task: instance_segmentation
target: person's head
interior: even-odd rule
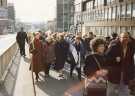
[[[59,42],[60,41],[64,40],[64,35],[63,34],[59,34],[58,37]]]
[[[35,38],[38,39],[40,39],[41,34],[38,32],[35,33]]]
[[[126,44],[130,41],[130,37],[128,32],[123,32],[122,34],[121,32],[119,39],[120,37],[120,41],[122,44]]]
[[[42,31],[40,30],[37,32],[42,33]]]
[[[75,39],[75,41],[78,45],[81,41],[81,37],[80,36],[76,36]]]
[[[94,53],[97,53],[102,54],[104,52],[105,48],[105,41],[103,39],[99,38],[93,38],[95,39],[91,40],[90,45],[91,48]]]
[[[93,38],[94,36],[93,32],[89,32],[88,36],[90,37],[88,38]]]
[[[49,36],[49,37],[46,38],[46,40],[48,43],[52,43],[53,42],[53,38]]]
[[[117,33],[113,33],[111,34],[113,39],[117,38],[118,34]]]

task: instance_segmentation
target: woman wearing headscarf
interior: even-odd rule
[[[35,73],[36,77],[37,82],[39,78],[39,77],[38,73],[43,70],[43,64],[42,51],[43,51],[42,48],[42,43],[40,39],[40,33],[38,32],[36,33],[35,34],[35,35],[33,43],[34,49],[31,51],[32,55],[32,67],[31,65],[32,71]]]

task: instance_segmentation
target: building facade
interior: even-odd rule
[[[7,4],[7,0],[0,0],[0,34],[4,34],[8,33],[7,27],[8,25],[8,11]]]
[[[55,19],[51,21],[48,21],[47,24],[47,30],[50,30],[52,32],[56,32],[56,19]]]
[[[57,9],[56,7],[57,11],[56,18],[57,32],[65,32],[69,31],[71,26],[74,25],[74,0],[57,0]]]
[[[14,33],[15,31],[15,12],[14,5],[12,3],[8,3],[8,22],[9,20],[8,27],[8,32],[10,33]]]
[[[82,26],[82,31],[85,32],[89,32],[91,31],[98,35],[109,36],[114,32],[120,33],[126,31],[130,32],[131,34],[135,36],[135,0],[82,0],[76,5],[75,6],[75,22],[77,25],[81,24],[77,22],[81,22]]]

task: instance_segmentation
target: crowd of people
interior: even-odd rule
[[[93,32],[89,32],[82,36],[82,33],[75,34],[63,32],[64,33],[53,33],[47,36],[46,34],[41,32],[41,31],[33,33],[31,36],[22,35],[23,31],[23,29],[22,28],[20,33],[19,31],[16,38],[20,49],[20,54],[24,56],[25,56],[25,46],[24,48],[25,42],[25,38],[29,45],[29,51],[32,55],[32,60],[30,69],[34,71],[36,78],[34,78],[38,81],[40,77],[39,76],[39,72],[44,71],[46,79],[48,76],[49,78],[49,71],[51,66],[53,65],[54,70],[55,70],[59,73],[58,77],[63,78],[65,77],[63,71],[65,63],[70,65],[70,76],[72,79],[73,75],[73,70],[77,69],[76,70],[78,74],[78,79],[83,82],[82,74],[84,74],[84,77],[90,79],[90,82],[93,82],[93,78],[101,76],[103,77],[106,76],[107,78],[106,96],[124,96],[129,96],[129,84],[133,81],[135,76],[134,73],[134,61],[135,45],[135,41],[133,37],[131,36],[129,32],[122,32],[121,34],[113,33],[111,37],[102,38],[94,36]],[[70,94],[65,96],[83,96],[81,95],[74,95],[79,93],[79,91],[73,92],[74,91],[67,93]],[[89,96],[105,96],[100,93],[97,95],[86,95]]]

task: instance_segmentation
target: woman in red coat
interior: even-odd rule
[[[43,70],[43,64],[42,59],[43,61],[42,56],[42,43],[40,39],[40,35],[41,37],[40,33],[35,33],[35,37],[33,42],[34,48],[35,49],[31,52],[32,54],[32,69],[36,76],[36,77],[37,82],[39,77],[38,73]]]

